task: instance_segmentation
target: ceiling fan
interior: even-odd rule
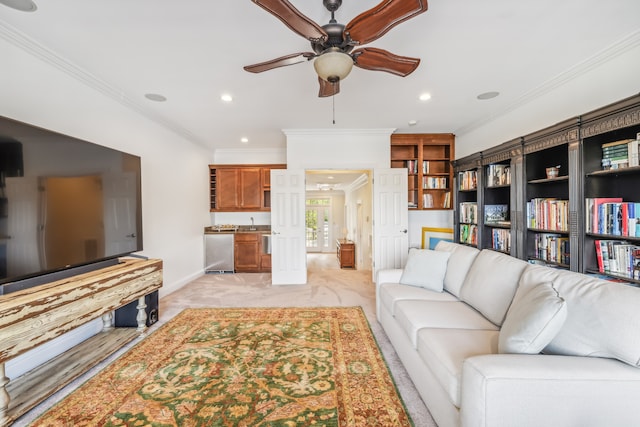
[[[353,65],[363,69],[388,72],[403,77],[414,71],[420,63],[420,59],[395,55],[385,50],[369,47],[353,49],[354,47],[369,43],[384,35],[393,27],[427,10],[427,0],[384,0],[373,8],[362,13],[345,25],[339,23],[335,20],[334,13],[342,5],[342,0],[323,0],[323,4],[331,13],[331,21],[327,24],[320,26],[297,10],[288,0],[251,0],[255,3],[274,15],[293,31],[311,42],[312,52],[302,52],[243,67],[246,71],[257,73],[310,60],[315,58],[314,64],[320,85],[319,97],[335,96],[340,90],[340,81],[348,75]]]

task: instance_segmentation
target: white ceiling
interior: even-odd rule
[[[311,62],[254,74],[245,72],[241,67],[297,52],[310,51],[309,43],[283,25],[278,19],[248,0],[35,0],[39,9],[31,14],[0,6],[0,35],[27,49],[48,51],[48,60],[79,79],[126,104],[194,142],[212,148],[284,148],[285,138],[282,129],[307,128],[397,128],[399,132],[464,132],[534,98],[541,89],[579,72],[588,62],[603,57],[630,37],[637,37],[640,26],[640,0],[520,0],[431,0],[428,12],[401,24],[368,46],[389,50],[395,54],[421,58],[422,64],[407,78],[355,68],[341,84],[341,93],[334,98],[317,98],[318,84]],[[335,17],[344,25],[361,12],[378,4],[380,0],[345,0]],[[290,0],[299,10],[322,25],[331,17],[319,0]],[[481,102],[476,96],[487,91],[500,91],[499,97]],[[143,96],[149,92],[165,95],[167,102],[151,102]],[[234,101],[226,104],[219,99],[224,92],[233,95]],[[422,103],[417,97],[427,91],[433,99]],[[240,143],[241,136],[249,139],[249,143]]]

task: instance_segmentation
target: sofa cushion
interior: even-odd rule
[[[494,251],[485,249],[481,251],[475,259],[466,277],[461,290],[461,299],[469,304],[479,311],[496,325],[501,326],[515,293],[519,279],[523,271],[529,264],[522,260]]]
[[[464,360],[472,356],[488,354],[496,354],[498,350],[498,331],[490,330],[448,329],[439,329],[425,328],[418,331],[418,339],[417,350],[420,357],[428,367],[446,392],[450,400],[456,407],[460,408],[461,390],[461,374]]]
[[[428,301],[405,300],[396,302],[395,317],[398,323],[407,335],[415,348],[417,345],[417,334],[420,329],[427,328],[473,329],[498,330],[498,328],[470,306],[462,302]]]
[[[565,299],[567,306],[567,319],[558,334],[544,350],[545,353],[569,355],[614,358],[634,366],[640,366],[640,335],[638,327],[640,323],[640,289],[619,283],[610,282],[575,272],[551,269],[539,266],[529,266],[522,275],[521,286],[532,286],[533,282],[552,281],[561,296]]]
[[[443,284],[448,260],[451,254],[449,252],[412,248],[409,252],[407,261],[400,279],[401,284],[421,287],[431,290],[441,292],[443,289]]]
[[[408,300],[454,301],[458,301],[457,298],[447,292],[437,292],[417,287],[391,283],[385,283],[380,285],[379,290],[379,294],[380,302],[391,314],[395,316],[395,305],[397,301]]]
[[[538,354],[546,347],[557,334],[567,318],[566,303],[549,281],[532,287],[519,288],[509,309],[500,331],[498,348],[500,353],[515,353]]]
[[[476,248],[445,241],[440,241],[435,248],[438,251],[445,251],[451,253],[447,266],[444,282],[444,289],[456,296],[460,298],[460,291],[466,276],[473,262],[480,251]]]

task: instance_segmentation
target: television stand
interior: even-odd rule
[[[0,296],[0,360],[0,427],[9,426],[13,421],[62,388],[142,333],[146,330],[145,295],[162,287],[162,260],[123,259],[120,264]],[[12,381],[5,377],[5,362],[101,316],[103,321],[103,329],[100,333],[44,364]],[[139,300],[137,320],[137,328],[112,328],[112,311],[135,300]]]

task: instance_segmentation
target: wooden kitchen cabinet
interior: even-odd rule
[[[287,166],[283,164],[274,164],[272,165],[209,165],[210,179],[210,211],[224,211],[228,212],[241,211],[270,211],[270,173],[272,169],[283,169]]]
[[[235,269],[236,272],[259,272],[261,267],[260,248],[260,234],[256,233],[235,233],[234,249]]]

